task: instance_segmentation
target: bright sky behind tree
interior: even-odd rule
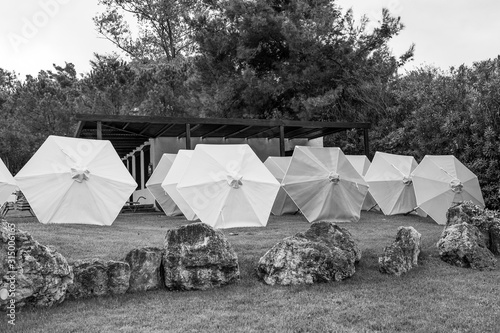
[[[456,0],[452,1],[436,0],[340,0],[336,2],[345,10],[352,8],[356,18],[363,14],[375,22],[380,19],[382,7],[388,8],[393,15],[400,17],[407,28],[389,44],[396,55],[402,54],[412,43],[416,44],[415,58],[404,68],[409,69],[426,64],[446,69],[451,66],[470,65],[475,61],[485,60],[500,55],[500,39],[498,35],[500,28],[500,0]],[[95,29],[92,17],[103,9],[96,0],[5,0],[0,3],[0,68],[18,73],[23,77],[27,74],[35,75],[42,69],[53,69],[52,64],[63,65],[67,61],[75,64],[77,72],[84,73],[90,69],[89,60],[93,59],[93,53],[107,53],[117,50],[110,42],[100,37]]]

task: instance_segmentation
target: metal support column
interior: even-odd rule
[[[282,125],[279,126],[280,134],[279,142],[280,144],[280,156],[285,156],[285,145],[284,130],[284,126]]]
[[[189,123],[186,123],[186,149],[191,150],[191,127]]]
[[[99,121],[97,123],[97,138],[98,140],[102,140],[102,123],[103,122]]]
[[[364,130],[363,128],[364,140],[364,151],[366,156],[370,159],[369,141],[368,129],[366,127]]]

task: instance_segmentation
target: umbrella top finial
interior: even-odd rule
[[[74,166],[75,167],[71,167],[71,178],[77,182],[81,183],[88,180],[90,175],[90,172],[86,167]]]
[[[454,179],[450,182],[450,186],[453,192],[457,193],[461,193],[463,189],[463,185],[461,181],[457,179]]]
[[[330,182],[334,184],[338,184],[340,181],[340,175],[337,173],[333,171],[329,173],[328,178]]]
[[[242,181],[243,176],[238,174],[231,174],[227,175],[227,181],[229,186],[235,189],[241,188],[239,187],[243,185]]]

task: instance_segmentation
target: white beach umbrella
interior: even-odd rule
[[[191,162],[177,187],[179,191],[199,217],[201,221],[215,228],[254,227],[266,226],[268,221],[271,208],[280,186],[278,182],[248,145],[244,144],[229,145],[218,145],[198,144],[195,149]]]
[[[376,152],[372,162],[364,178],[370,186],[370,192],[382,211],[386,215],[405,214],[414,210],[417,206],[414,187],[412,180],[411,174],[418,164],[413,156],[409,156],[392,154],[380,152]]]
[[[458,203],[466,201],[471,201],[480,206],[484,207],[484,202],[477,176],[452,155],[426,155],[417,168],[413,171],[412,176],[415,189],[416,199],[417,205],[430,216],[439,224],[446,224],[446,212],[454,203]]]
[[[45,223],[71,223],[105,225],[111,225],[123,207],[127,200],[138,186],[124,165],[110,142],[106,140],[92,140],[53,136],[49,136],[28,162],[15,177],[19,186],[40,222]]]
[[[6,202],[13,192],[17,187],[14,177],[13,177],[8,169],[1,159],[0,160],[0,206],[1,206]]]
[[[280,187],[272,208],[271,211],[273,215],[282,215],[288,213],[295,213],[299,210],[293,201],[282,187]],[[291,157],[276,157],[272,156],[267,158],[264,164],[277,180],[280,184],[283,179],[289,164],[291,160]]]
[[[172,216],[181,215],[182,213],[174,201],[164,190],[161,185],[164,180],[174,161],[176,157],[176,154],[163,154],[158,164],[146,184],[146,186],[163,210],[164,213],[168,216]]]
[[[193,221],[198,219],[195,212],[186,201],[176,188],[178,184],[182,178],[189,164],[193,154],[193,150],[179,150],[174,161],[171,166],[161,185],[164,190],[170,197],[175,203],[187,220]]]
[[[361,207],[368,191],[368,185],[347,159],[340,148],[319,148],[296,146],[289,166],[282,183],[283,187],[300,209],[309,222],[322,221],[350,222],[359,220]]]
[[[359,174],[366,180],[365,176],[371,164],[370,161],[366,155],[345,155],[347,159],[348,159]],[[370,192],[372,190],[369,189],[362,206],[362,210],[366,211],[376,209],[374,210],[379,210],[377,203]]]

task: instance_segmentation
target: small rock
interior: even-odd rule
[[[163,274],[161,265],[164,251],[159,248],[148,247],[146,248],[134,249],[127,254],[125,260],[130,266],[131,271],[129,285],[130,283],[129,292],[134,292],[152,290],[162,288],[164,285],[164,281],[162,275]]]
[[[399,227],[395,241],[389,246],[384,248],[384,252],[383,256],[379,257],[379,268],[380,272],[400,276],[414,267],[418,266],[418,258],[421,248],[421,234],[412,227]]]
[[[73,298],[83,298],[97,296],[102,296],[110,294],[121,294],[126,292],[129,286],[130,268],[127,262],[107,261],[100,259],[89,259],[87,260],[77,260],[72,264],[74,275],[74,283],[68,289],[68,295]]]
[[[165,282],[166,288],[172,290],[189,290],[200,289],[202,290],[221,286],[236,281],[239,277],[239,268],[237,256],[235,252],[223,233],[203,223],[193,223],[176,229],[168,230],[165,239],[165,251],[163,259]]]
[[[126,293],[129,288],[129,283],[131,271],[129,264],[127,262],[115,261],[110,261],[107,263],[108,281],[108,294],[122,294]]]

